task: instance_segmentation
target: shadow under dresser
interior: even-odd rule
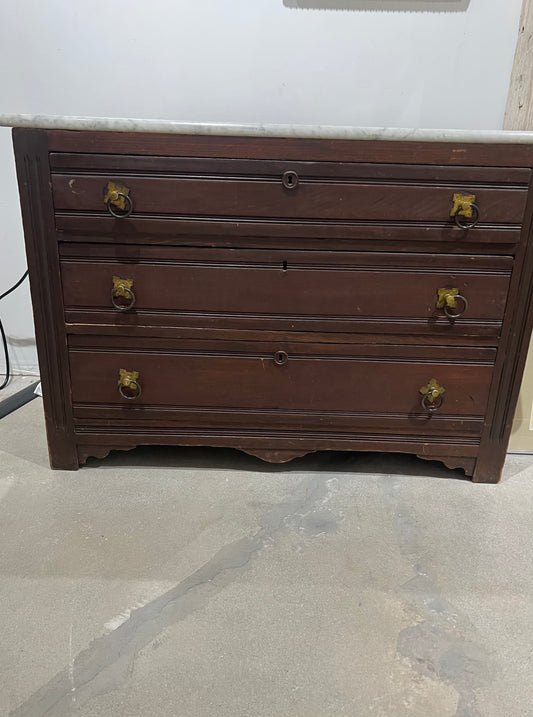
[[[27,250],[51,464],[53,468],[75,469],[89,457],[146,444],[229,446],[277,463],[318,450],[407,452],[463,470],[477,482],[498,482],[503,466],[531,330],[533,283],[533,243],[531,239],[533,146],[525,144],[264,137],[15,128],[13,132]]]

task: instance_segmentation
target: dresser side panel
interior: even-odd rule
[[[502,333],[501,342],[495,366],[484,431],[482,435],[478,458],[473,476],[474,482],[485,482],[494,483],[500,480],[505,460],[527,355],[533,324],[533,185],[530,186],[522,233],[522,240],[517,251]]]
[[[13,139],[24,230],[40,370],[51,468],[76,470],[79,465],[73,426],[67,346],[62,299],[58,248],[55,235],[48,155],[47,132],[40,130],[18,128],[13,130]]]

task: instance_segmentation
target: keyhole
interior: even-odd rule
[[[283,173],[282,179],[282,183],[285,188],[291,190],[296,188],[299,182],[299,178],[297,173],[291,170],[289,170]]]
[[[274,360],[277,365],[282,365],[286,364],[288,360],[288,356],[286,352],[282,351],[277,351],[274,355]]]
[[[282,267],[283,271],[287,271],[287,262],[285,259],[282,263]]]

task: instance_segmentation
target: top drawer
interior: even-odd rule
[[[301,236],[347,236],[405,238],[400,230],[408,228],[411,238],[474,238],[499,230],[493,241],[517,240],[525,210],[530,170],[521,168],[463,167],[327,162],[101,155],[51,154],[52,184],[57,227],[66,231],[87,230],[122,233],[143,228],[151,232],[210,233],[215,223],[227,234],[251,234],[263,236],[265,231],[294,234]],[[477,226],[469,231],[457,227],[451,214],[455,194],[474,197],[480,214]],[[126,209],[130,216],[115,218],[112,214],[123,214]],[[111,195],[115,188],[127,197]],[[507,229],[509,240],[501,233]]]

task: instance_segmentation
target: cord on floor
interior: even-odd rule
[[[5,379],[0,387],[0,390],[4,389],[7,385],[9,381],[11,373],[10,368],[9,354],[8,351],[7,340],[5,332],[1,319],[0,320],[0,334],[4,351],[6,372],[5,375]],[[16,284],[9,289],[0,296],[0,301],[18,288],[28,275],[28,269]]]

